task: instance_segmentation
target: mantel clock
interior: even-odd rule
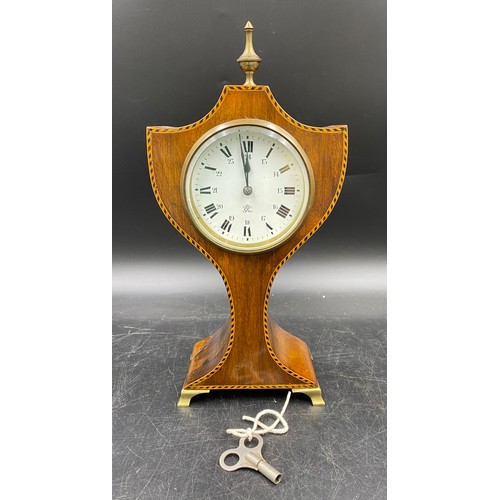
[[[332,211],[341,191],[347,165],[347,125],[338,125],[325,127],[307,126],[294,119],[281,108],[267,86],[255,85],[253,76],[261,60],[254,50],[252,40],[253,26],[247,22],[245,50],[237,61],[247,77],[244,85],[226,85],[217,103],[209,113],[195,123],[181,127],[153,126],[147,128],[147,155],[152,188],[158,204],[170,223],[216,267],[225,284],[230,306],[230,317],[218,330],[195,344],[178,406],[188,406],[193,396],[214,390],[231,389],[288,389],[308,395],[314,405],[324,405],[308,344],[283,329],[270,316],[268,310],[271,286],[280,268],[323,224]]]

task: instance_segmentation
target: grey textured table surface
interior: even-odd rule
[[[285,282],[275,287],[270,310],[279,324],[307,342],[313,355],[316,372],[322,388],[326,407],[313,407],[306,396],[293,395],[285,416],[290,428],[287,434],[264,436],[263,457],[283,474],[282,482],[275,486],[259,473],[245,469],[230,473],[219,468],[218,459],[223,451],[237,446],[238,440],[224,432],[231,427],[247,427],[241,416],[254,416],[264,408],[281,411],[287,391],[219,391],[194,397],[189,408],[177,408],[176,403],[185,375],[193,344],[220,326],[229,310],[223,292],[210,293],[178,291],[174,293],[149,288],[149,293],[118,290],[114,297],[113,340],[113,499],[246,499],[263,498],[312,499],[386,499],[386,349],[385,288],[355,287],[348,290],[333,279],[331,289],[321,285],[313,290],[299,290]]]

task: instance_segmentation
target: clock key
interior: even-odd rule
[[[258,444],[254,447],[249,447],[245,445],[248,438],[244,437],[241,438],[238,448],[230,449],[226,451],[220,456],[219,463],[224,470],[232,472],[241,468],[248,468],[259,471],[268,479],[275,484],[278,484],[282,478],[282,474],[268,463],[264,459],[261,453],[263,442],[263,438],[257,434],[252,434],[252,441],[257,438]],[[227,465],[225,462],[226,457],[231,455],[235,455],[239,458],[235,465]]]

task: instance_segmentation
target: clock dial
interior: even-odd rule
[[[274,125],[258,120],[239,120],[216,128],[201,138],[189,154],[184,167],[184,200],[191,218],[199,230],[210,240],[224,248],[238,252],[251,253],[266,251],[286,241],[298,228],[303,221],[313,197],[313,181],[309,161],[299,145],[289,134]]]

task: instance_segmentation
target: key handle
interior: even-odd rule
[[[253,434],[252,439],[256,438],[258,442],[255,447],[249,447],[244,444],[248,438],[246,437],[242,437],[237,448],[227,450],[220,456],[219,463],[224,470],[231,472],[241,468],[248,468],[259,471],[271,481],[276,484],[280,482],[282,477],[281,473],[265,461],[261,453],[263,444],[263,440],[261,436],[257,434]],[[230,465],[225,464],[225,459],[230,455],[234,455],[238,456],[238,460],[236,464]]]
[[[243,436],[240,440],[238,448],[230,449],[226,451],[220,456],[219,463],[222,468],[227,471],[233,471],[242,468],[251,468],[257,471],[257,466],[251,462],[253,462],[252,458],[248,459],[247,456],[250,452],[261,460],[263,460],[261,453],[263,443],[263,439],[259,434],[254,434],[251,439],[257,439],[258,443],[255,447],[249,447],[244,444],[248,438]],[[225,458],[230,455],[237,455],[239,459],[237,463],[233,465],[227,465],[225,462]]]

